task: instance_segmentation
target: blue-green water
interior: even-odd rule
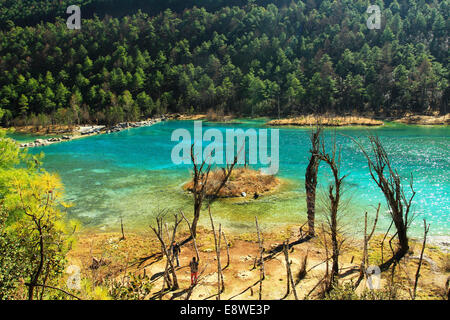
[[[121,214],[128,228],[148,228],[153,216],[161,209],[177,210],[182,209],[188,214],[192,212],[192,200],[190,195],[182,191],[181,187],[190,177],[190,166],[171,164],[171,150],[177,143],[171,141],[171,133],[178,128],[185,128],[193,132],[193,121],[168,121],[149,127],[128,130],[108,135],[100,135],[34,149],[30,152],[45,152],[45,166],[49,171],[59,173],[65,186],[67,199],[76,205],[68,211],[70,216],[80,219],[86,226],[98,228],[117,228]],[[411,227],[411,234],[418,235],[422,234],[423,217],[432,225],[431,230],[432,235],[450,235],[449,223],[450,201],[449,197],[450,185],[450,127],[426,127],[388,124],[382,128],[369,129],[379,135],[391,157],[392,163],[407,178],[411,172],[414,176],[414,187],[417,194],[413,204],[416,218]],[[304,174],[308,163],[309,129],[293,128],[280,128],[280,170],[278,175],[288,181],[276,194],[265,196],[257,200],[221,200],[215,203],[212,208],[217,220],[229,228],[240,230],[253,229],[254,216],[257,215],[266,228],[293,223],[299,224],[305,222],[306,210],[304,187]],[[337,128],[337,140],[342,149],[342,174],[349,174],[345,181],[347,203],[342,222],[349,226],[349,231],[357,233],[362,229],[364,211],[373,216],[378,202],[383,203],[379,231],[386,230],[389,220],[383,196],[369,176],[367,164],[358,148],[346,135],[362,138],[367,135],[367,128]],[[263,121],[244,121],[230,124],[204,123],[204,129],[214,127],[223,131],[230,128],[265,128]],[[328,168],[323,164],[320,169],[320,189],[318,197],[319,216],[323,215],[326,184],[332,179]],[[334,132],[334,128],[326,131],[328,139]],[[207,222],[205,213],[203,223]]]

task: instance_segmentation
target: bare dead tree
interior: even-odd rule
[[[355,284],[355,288],[357,288],[364,277],[365,277],[366,273],[366,268],[369,264],[368,259],[368,251],[369,243],[375,231],[378,220],[380,208],[381,208],[381,203],[379,203],[376,213],[376,216],[373,225],[372,229],[369,235],[367,235],[368,221],[367,222],[368,215],[367,211],[365,214],[365,218],[364,237],[363,242],[364,240],[363,249],[363,255],[362,260],[360,266],[360,274]]]
[[[259,226],[257,217],[255,215],[255,220],[257,232],[258,240],[260,255],[260,269],[259,296],[259,300],[262,300],[262,284],[265,278],[265,271],[263,254],[264,250],[263,246],[263,242]]]
[[[166,263],[165,272],[165,279],[163,282],[163,287],[162,291],[163,293],[166,281],[170,284],[169,269],[172,274],[173,283],[172,286],[172,290],[175,290],[179,288],[178,281],[169,250],[169,246],[167,246],[164,237],[163,233],[164,219],[164,215],[160,215],[156,217],[157,227],[150,226],[153,231],[157,237],[161,244],[162,250],[167,259]],[[182,219],[178,219],[178,215],[176,213],[173,218],[175,218],[172,237],[170,243],[174,242],[176,234],[176,231]]]
[[[288,242],[286,241],[285,240],[283,250],[285,258],[286,265],[287,279],[287,291],[285,297],[287,297],[290,293],[290,286],[292,286],[292,290],[296,301],[298,298],[292,274],[291,267],[292,262],[289,259],[289,257]]]
[[[307,206],[308,228],[308,234],[311,238],[315,236],[314,224],[315,220],[315,212],[316,194],[317,180],[318,170],[320,162],[319,152],[320,150],[320,142],[321,136],[323,129],[319,124],[312,133],[311,131],[310,138],[312,147],[310,150],[311,155],[307,169],[306,168],[305,179],[306,198]]]
[[[406,196],[402,183],[402,179],[397,170],[392,167],[389,157],[379,138],[373,135],[369,136],[370,147],[373,157],[369,154],[361,143],[352,138],[359,147],[368,161],[370,176],[383,193],[389,208],[390,214],[397,231],[396,234],[398,238],[399,247],[394,253],[391,259],[382,264],[379,269],[386,272],[393,263],[401,260],[409,250],[409,246],[407,232],[409,226],[413,218],[410,215],[412,206],[412,202],[416,194],[413,187],[413,178],[412,173],[409,183],[412,195]]]
[[[122,216],[120,217],[121,225],[121,231],[122,235],[120,239],[119,240],[119,241],[123,241],[127,238],[125,238],[124,229],[123,223]]]
[[[340,168],[341,158],[341,152],[337,148],[336,139],[334,139],[331,152],[329,153],[326,151],[325,142],[321,141],[321,149],[319,153],[319,158],[329,166],[333,174],[334,184],[330,184],[328,188],[328,196],[329,200],[328,213],[328,220],[332,245],[332,267],[330,276],[330,280],[326,291],[329,292],[337,279],[339,272],[339,263],[340,247],[343,243],[338,240],[338,228],[337,221],[340,208],[342,192],[342,184],[347,175],[341,176]]]
[[[264,281],[265,277],[264,260],[263,255],[264,251],[263,244],[263,240],[258,223],[257,217],[255,217],[255,220],[257,232],[259,248],[259,253],[260,251],[259,257],[260,263],[259,261],[260,269],[260,279],[248,287],[237,294],[229,298],[229,300],[231,300],[243,294],[249,290],[251,291],[251,295],[253,295],[253,287],[254,287],[259,284],[259,300],[263,299],[262,298],[262,282]],[[255,264],[256,266],[256,261]]]
[[[305,255],[303,258],[301,262],[300,268],[296,276],[296,279],[295,284],[298,285],[302,279],[303,280],[306,277],[307,273],[308,258],[309,254],[309,248]]]
[[[214,224],[210,208],[208,208],[211,225],[214,237],[215,248],[217,260],[217,273],[218,279],[217,286],[218,284],[217,294],[216,296],[217,300],[220,300],[220,296],[223,292],[225,288],[224,281],[221,264],[220,255],[221,247],[220,249],[221,241],[221,225],[219,225],[219,232],[217,237]]]
[[[180,213],[187,224],[190,232],[190,237],[192,238],[194,247],[196,254],[197,260],[199,263],[200,259],[200,258],[196,241],[196,236],[192,233],[192,229],[189,221],[184,214],[183,211],[180,211]]]
[[[388,235],[391,228],[392,228],[393,222],[392,220],[390,224],[390,225],[385,234],[382,240],[381,245],[381,262],[383,265],[384,261],[384,243]]]
[[[194,199],[194,215],[191,226],[191,235],[196,236],[197,226],[200,216],[202,206],[206,195],[208,180],[211,169],[211,164],[207,164],[207,159],[204,159],[201,164],[197,163],[195,154],[194,153],[194,143],[191,146],[191,160],[193,164],[193,186],[192,191]],[[226,168],[223,168],[224,174],[222,181],[209,198],[209,206],[218,198],[219,193],[226,184],[227,183],[238,160],[238,156],[236,155],[232,164],[228,164]],[[183,245],[192,240],[192,236],[183,241],[180,245]]]
[[[416,295],[418,283],[419,282],[420,272],[423,260],[425,247],[426,247],[427,237],[430,227],[430,225],[427,226],[426,221],[424,218],[424,237],[419,261],[417,270],[415,275],[415,279],[413,292],[412,299],[414,300],[416,299]]]
[[[227,240],[226,236],[224,232],[222,232],[222,235],[226,246],[227,258],[227,262],[225,266],[222,270],[224,270],[228,268],[230,264],[230,254],[229,250],[230,246],[229,242]]]
[[[161,301],[164,294],[166,286],[166,283],[168,288],[170,291],[171,284],[172,282],[170,277],[169,268],[169,260],[166,260],[166,263],[164,268],[163,277],[163,282],[161,290],[159,294],[159,298]]]
[[[194,216],[191,227],[192,235],[196,237],[196,230],[198,221],[200,217],[200,213],[202,206],[206,193],[206,188],[211,168],[211,164],[207,166],[206,170],[204,172],[204,168],[206,163],[206,159],[202,162],[200,167],[196,161],[194,153],[194,144],[192,144],[191,149],[191,158],[193,165],[193,191],[192,191],[194,199]]]
[[[221,265],[221,261],[220,257],[221,251],[221,236],[222,228],[220,223],[219,225],[218,236],[216,237],[217,239],[217,247],[216,251],[217,259],[218,281],[218,293],[217,300],[220,300],[220,294],[224,292],[225,288],[223,273],[223,271]]]

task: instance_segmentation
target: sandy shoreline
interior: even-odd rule
[[[394,120],[394,122],[395,122],[412,125],[450,125],[450,114],[445,114],[447,115],[439,116],[432,116],[418,115],[414,115],[406,116],[400,119]]]
[[[365,117],[353,116],[345,116],[341,117],[333,116],[321,116],[307,115],[309,116],[304,116],[289,118],[272,120],[266,123],[267,125],[272,126],[313,126],[318,123],[326,127],[333,127],[356,126],[383,126],[385,122]]]
[[[407,115],[399,118],[387,117],[355,116],[343,116],[325,115],[321,116],[313,115],[307,115],[295,117],[291,117],[280,119],[274,119],[267,122],[267,125],[272,126],[312,126],[318,123],[326,127],[339,127],[362,126],[374,127],[382,126],[387,122],[391,122],[400,123],[408,125],[422,125],[427,126],[450,125],[450,114],[442,116],[416,115]]]
[[[46,136],[60,136],[47,139],[37,139],[31,143],[22,144],[21,147],[33,147],[46,145],[99,134],[105,134],[122,131],[122,130],[146,126],[150,126],[156,123],[167,120],[180,120],[222,122],[230,122],[235,118],[231,115],[211,118],[209,114],[170,114],[159,117],[136,122],[125,122],[109,127],[102,125],[81,125],[77,126],[59,125],[53,125],[45,127],[40,127],[28,126],[5,128],[6,129],[12,129],[17,133]],[[450,114],[441,116],[417,115],[408,115],[399,118],[387,117],[351,116],[330,116],[326,115],[322,116],[308,115],[278,119],[274,119],[267,121],[266,125],[273,126],[299,126],[297,127],[316,125],[318,120],[323,126],[336,127],[367,126],[372,127],[382,126],[387,122],[392,122],[410,125],[437,126],[450,125]]]
[[[115,278],[122,279],[125,275],[125,271],[137,275],[147,274],[154,285],[153,289],[146,299],[152,298],[161,288],[163,279],[161,275],[165,265],[165,259],[150,258],[143,263],[138,263],[142,257],[148,257],[159,252],[162,246],[151,232],[140,232],[125,231],[125,240],[120,241],[121,232],[82,232],[78,234],[77,246],[68,254],[69,263],[81,266],[83,279],[92,277],[92,268],[95,260],[103,259],[104,264],[95,270],[95,280],[101,282],[107,279]],[[265,262],[265,279],[263,283],[262,297],[269,300],[294,299],[292,292],[286,297],[286,264],[283,252],[279,250],[285,240],[292,244],[289,254],[293,274],[296,279],[301,269],[306,255],[308,256],[306,267],[307,273],[296,283],[296,289],[299,299],[304,299],[323,277],[326,270],[326,250],[322,242],[323,234],[304,242],[298,242],[300,236],[298,224],[269,231],[262,225],[262,237],[265,257],[272,257]],[[232,298],[259,280],[259,267],[254,264],[259,254],[256,230],[250,230],[244,233],[237,233],[225,228],[221,230],[226,234],[229,251],[223,240],[221,246],[221,259],[224,275],[225,289],[221,296],[222,300]],[[422,268],[418,294],[419,299],[440,299],[440,293],[445,291],[445,282],[448,276],[448,255],[429,245],[425,251],[425,258]],[[191,300],[202,300],[217,292],[217,260],[212,232],[208,226],[200,226],[196,244],[199,251],[201,270],[204,270],[200,283],[193,293]],[[359,266],[362,256],[361,240],[349,239],[340,256],[341,282],[356,281],[359,275]],[[395,281],[398,285],[398,299],[409,299],[410,280],[404,275],[414,275],[417,268],[417,257],[420,253],[421,241],[410,241],[410,253],[402,261],[401,271],[397,272]],[[190,286],[189,261],[195,254],[194,245],[190,242],[182,247],[180,257],[180,267],[176,269],[180,289],[165,294],[164,299],[184,299],[186,290]],[[379,263],[379,252],[382,235],[376,235],[370,243],[369,262],[375,264]],[[254,300],[258,299],[258,287],[255,287],[235,299]],[[179,242],[189,236],[184,223],[175,238]],[[381,289],[385,289],[389,286],[390,271],[381,276]],[[364,283],[358,288],[357,293],[361,293],[367,287]],[[313,295],[309,299],[318,298]]]

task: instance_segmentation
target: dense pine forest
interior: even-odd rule
[[[199,113],[212,109],[219,113],[247,116],[284,116],[314,112],[349,113],[367,113],[380,116],[397,116],[409,112],[415,113],[448,112],[448,39],[450,2],[417,0],[376,1],[382,12],[381,30],[369,30],[366,23],[370,15],[366,11],[371,2],[362,0],[248,1],[138,1],[101,0],[81,1],[7,1],[0,2],[0,116],[2,125],[33,125],[94,123],[111,124],[170,112]],[[66,25],[66,6],[81,3],[82,30],[69,30]]]

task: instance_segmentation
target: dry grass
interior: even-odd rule
[[[224,116],[223,112],[212,110],[214,109],[209,109],[206,116],[207,120],[213,122],[223,121],[224,120]]]
[[[248,168],[235,168],[226,184],[221,190],[218,196],[222,198],[241,197],[244,191],[248,196],[253,195],[256,193],[260,195],[272,191],[280,185],[280,180],[274,176],[262,174],[258,171]],[[206,194],[211,197],[220,184],[224,177],[224,173],[222,169],[211,171],[206,188]],[[184,185],[184,190],[193,191],[193,180]]]
[[[140,265],[135,262],[161,250],[160,244],[152,233],[126,233],[126,240],[120,242],[121,233],[82,233],[78,235],[78,241],[68,256],[69,264],[81,266],[83,281],[87,279],[99,286],[106,288],[106,279],[123,279],[127,273],[140,274],[146,273],[154,282],[154,288],[148,298],[160,290],[163,280],[160,276],[166,263],[165,259],[158,261],[153,258]],[[255,258],[258,254],[257,232],[250,230],[246,233],[233,232],[225,227],[226,238],[234,245],[230,245],[230,266],[224,271],[225,289],[222,299],[228,299],[259,280],[259,267],[254,268]],[[322,236],[319,231],[319,236],[305,243],[294,246],[290,256],[292,271],[296,275],[302,271],[305,257],[308,251],[308,271],[297,287],[297,292],[301,299],[323,278],[325,270],[325,250],[320,240]],[[217,270],[214,248],[214,239],[210,229],[199,226],[197,237],[197,245],[200,252],[201,268],[206,268],[205,276],[192,296],[196,300],[205,298],[216,292]],[[426,255],[438,265],[439,269],[434,272],[426,261],[422,267],[418,293],[418,299],[441,299],[448,273],[445,269],[446,255],[437,249],[427,248]],[[263,299],[280,299],[286,293],[286,269],[283,255],[279,254],[265,262],[266,279],[263,285]],[[395,281],[399,290],[397,299],[410,299],[409,291],[412,287],[418,259],[403,259],[396,272]],[[167,293],[163,299],[169,299],[173,296],[183,300],[185,296],[181,293],[190,286],[189,262],[195,254],[192,242],[182,247],[180,258],[181,268],[176,269],[180,288],[177,292]],[[344,276],[340,279],[341,283],[354,282],[359,275],[358,269],[361,257],[361,248],[356,241],[351,241],[351,245],[341,253],[340,261],[343,274],[351,268],[355,268],[356,272]],[[282,228],[267,229],[263,232],[264,244],[267,253],[287,239],[292,242],[298,239],[298,225]],[[374,255],[380,250],[378,241],[384,235],[377,235],[371,246],[370,264],[376,264],[378,259]],[[90,269],[93,257],[105,259],[109,263],[95,270]],[[246,299],[257,299],[257,287],[237,298]],[[381,289],[387,289],[389,285],[390,271],[382,274]],[[224,264],[227,258],[224,243],[222,243],[221,259]],[[183,228],[177,236],[177,240],[184,239],[188,234]],[[422,244],[418,241],[410,244],[419,251]],[[92,298],[84,291],[77,294],[83,298]],[[364,283],[358,288],[358,294],[366,287]],[[292,294],[287,299],[293,299]],[[390,258],[390,251],[386,255]],[[309,298],[315,299],[314,295]]]
[[[320,116],[312,115],[303,116],[269,121],[266,125],[277,126],[308,126],[315,125],[319,123],[324,126],[336,126],[334,127],[343,126],[381,126],[385,124],[382,121],[364,117],[356,116],[332,116],[326,115]]]
[[[206,114],[173,114],[166,116],[170,119],[177,120],[189,120],[196,121],[203,120],[211,122],[226,122],[231,121],[235,118],[234,117],[233,115],[226,115],[221,111],[216,111],[210,108]]]
[[[407,124],[424,125],[450,125],[450,114],[446,114],[448,115],[440,116],[435,116],[413,115],[409,115],[395,121],[396,122]]]
[[[75,132],[77,127],[76,126],[62,125],[50,125],[46,126],[20,126],[14,127],[15,131],[15,132],[29,134],[38,134],[43,135],[50,134],[71,134]]]
[[[169,119],[180,120],[204,120],[207,118],[206,114],[197,114],[193,115],[187,114],[175,114],[173,115],[169,115],[168,117]]]

